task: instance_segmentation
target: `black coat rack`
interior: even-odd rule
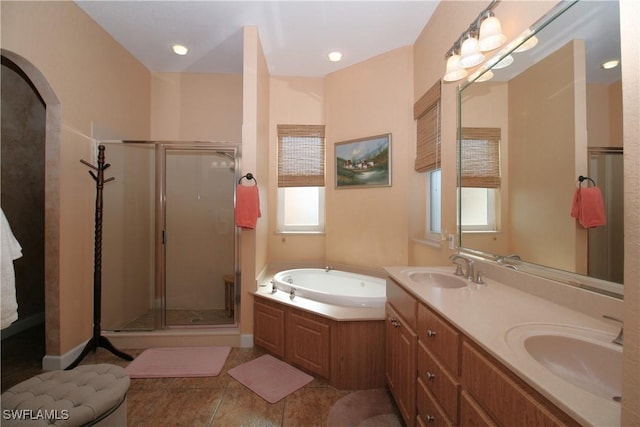
[[[95,352],[98,347],[102,347],[110,351],[117,356],[126,360],[133,360],[133,357],[115,348],[106,337],[101,335],[101,265],[102,243],[103,198],[103,189],[104,183],[115,180],[115,177],[104,179],[104,170],[108,168],[111,164],[105,164],[105,147],[99,144],[98,151],[97,167],[83,160],[81,162],[96,171],[96,173],[90,170],[89,173],[96,182],[95,225],[94,254],[94,293],[93,316],[93,336],[87,343],[83,350],[76,360],[65,369],[74,369],[84,357],[91,351]]]

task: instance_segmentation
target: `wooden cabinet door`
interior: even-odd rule
[[[386,374],[391,392],[406,423],[410,427],[415,424],[416,410],[416,362],[417,334],[405,324],[405,320],[399,316],[391,306],[387,304],[387,365]]]
[[[300,367],[325,378],[329,378],[330,370],[330,326],[325,319],[310,314],[293,312],[288,312],[288,326],[286,344],[286,353],[285,360]]]
[[[275,304],[259,300],[257,297],[254,302],[254,340],[256,345],[265,349],[271,353],[281,358],[285,357],[285,346],[284,342],[285,336],[285,313],[284,309]]]

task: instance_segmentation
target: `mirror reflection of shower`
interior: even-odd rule
[[[109,170],[117,179],[104,190],[104,221],[103,278],[103,328],[107,330],[152,330],[173,327],[202,327],[236,325],[236,293],[235,289],[237,233],[234,222],[234,205],[238,147],[227,144],[137,142],[105,144],[107,160],[113,167]]]
[[[601,189],[607,217],[607,225],[590,229],[588,233],[588,272],[589,276],[618,283],[623,283],[624,273],[624,202],[623,151],[622,147],[589,147],[589,175]]]

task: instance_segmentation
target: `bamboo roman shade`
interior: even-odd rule
[[[414,119],[417,120],[417,141],[415,165],[416,172],[425,172],[440,168],[440,144],[441,140],[440,129],[440,109],[441,87],[441,81],[439,80],[414,104]]]
[[[501,179],[500,166],[500,144],[501,134],[500,128],[462,128],[460,160],[461,164],[460,171],[461,187],[489,188],[499,188]]]
[[[298,187],[325,186],[325,152],[324,125],[277,125],[278,137],[278,187]]]

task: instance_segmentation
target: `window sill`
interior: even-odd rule
[[[324,236],[326,232],[322,231],[277,231],[273,233],[275,234],[273,235],[283,235],[287,236],[294,235],[307,235],[320,236]]]

